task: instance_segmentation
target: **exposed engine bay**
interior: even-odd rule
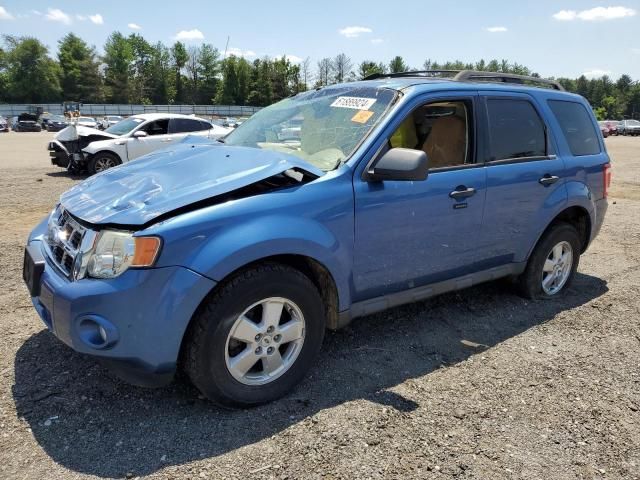
[[[75,172],[85,169],[88,155],[81,150],[85,148],[92,142],[102,140],[108,140],[116,137],[115,136],[96,129],[73,125],[70,125],[56,134],[53,141],[49,142],[48,148],[52,164],[69,170]]]

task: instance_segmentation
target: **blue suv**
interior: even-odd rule
[[[413,72],[374,77],[368,80],[315,89],[263,109],[219,142],[194,138],[91,177],[63,194],[57,207],[31,232],[25,252],[24,275],[35,309],[53,334],[74,350],[100,358],[127,381],[145,386],[168,383],[179,367],[210,400],[225,405],[251,406],[279,398],[300,381],[320,350],[325,329],[338,329],[360,316],[503,277],[513,277],[526,298],[550,299],[562,294],[574,278],[580,256],[600,230],[606,210],[610,172],[608,155],[591,108],[583,97],[564,92],[560,84],[535,78],[467,71],[452,75],[445,72]]]

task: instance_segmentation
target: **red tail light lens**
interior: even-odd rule
[[[608,163],[603,166],[603,177],[604,181],[603,190],[603,197],[606,198],[608,197],[608,193],[610,188],[612,175],[611,170],[611,165]]]

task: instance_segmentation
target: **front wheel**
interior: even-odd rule
[[[99,152],[92,156],[88,163],[87,168],[89,174],[92,175],[114,167],[121,164],[120,158],[116,155],[109,152]]]
[[[311,366],[321,346],[325,327],[325,309],[317,288],[304,274],[292,268],[277,264],[264,264],[236,275],[206,301],[194,318],[190,327],[184,354],[184,368],[194,385],[209,399],[221,405],[247,407],[269,402],[283,396],[299,382]]]
[[[539,241],[530,257],[525,270],[518,280],[521,292],[526,298],[534,299],[538,298],[547,299],[558,296],[565,292],[573,280],[578,267],[581,248],[580,236],[577,231],[571,224],[559,223],[547,231]]]

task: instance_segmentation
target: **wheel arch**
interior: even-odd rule
[[[585,207],[578,205],[573,205],[565,208],[556,215],[547,225],[545,229],[541,232],[533,246],[530,250],[527,259],[530,257],[535,248],[546,233],[559,223],[566,223],[571,225],[577,230],[581,240],[581,254],[585,252],[590,243],[592,228],[592,221],[590,213]]]
[[[264,264],[275,263],[288,266],[299,271],[312,281],[321,296],[325,309],[326,327],[333,330],[339,328],[339,314],[338,291],[336,283],[329,269],[317,260],[309,256],[294,254],[281,254],[260,258],[238,268],[228,274],[211,289],[203,298],[193,313],[185,329],[180,342],[179,364],[183,363],[186,349],[191,330],[194,324],[194,320],[210,300],[229,280],[245,271]]]

